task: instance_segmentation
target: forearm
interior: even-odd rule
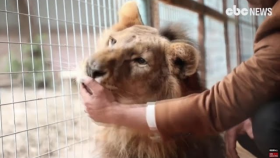
[[[228,75],[220,82],[215,85],[210,89],[200,94],[194,94],[186,97],[158,103],[156,107],[156,118],[159,131],[164,135],[170,136],[182,133],[190,133],[196,135],[203,135],[212,134],[226,130],[249,117],[261,106],[263,105],[274,97],[279,96],[280,70],[280,46],[276,45],[273,45],[273,41],[280,39],[280,33],[266,37],[266,42],[260,44],[260,48],[253,57],[239,66],[232,72]]]
[[[130,128],[144,132],[149,132],[150,130],[147,123],[146,118],[146,104],[132,105],[127,106],[129,105],[118,104],[117,106],[111,107],[109,108],[111,108],[109,112],[109,118],[111,118],[109,123],[111,124],[115,124],[120,126],[124,126]]]

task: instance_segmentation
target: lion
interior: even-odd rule
[[[99,40],[99,43],[95,53],[88,57],[81,68],[81,75],[86,75],[91,77],[111,91],[118,102],[126,104],[143,104],[148,102],[176,98],[192,94],[201,92],[205,89],[200,82],[198,71],[199,59],[199,51],[185,32],[179,25],[170,25],[161,30],[148,26],[143,25],[136,3],[132,2],[127,2],[120,11],[119,18],[119,22],[106,31]],[[150,138],[151,133],[143,133],[130,129],[113,125],[97,126],[99,133],[96,139],[97,145],[95,152],[99,153],[101,158],[200,158],[225,158],[223,141],[220,135],[210,136],[202,138],[194,138],[190,135],[179,135],[178,137],[168,141],[156,141]]]

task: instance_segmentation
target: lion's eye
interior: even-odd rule
[[[115,45],[117,41],[113,38],[111,37],[109,41],[109,45],[110,47],[114,45],[114,43]]]
[[[143,65],[147,64],[147,61],[145,59],[141,58],[136,58],[133,60],[139,64]]]

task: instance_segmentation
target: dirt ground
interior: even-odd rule
[[[90,132],[92,129],[92,123],[85,114],[76,90],[72,95],[68,93],[63,94],[60,90],[62,88],[58,87],[56,91],[50,89],[45,91],[42,89],[35,92],[34,89],[25,89],[25,93],[22,88],[17,87],[13,89],[13,93],[9,88],[1,88],[1,122],[0,131],[4,137],[0,141],[0,158],[4,157],[6,158],[15,157],[15,153],[20,158],[41,156],[42,158],[49,157],[55,158],[58,157],[90,157]],[[13,102],[16,104],[9,104]]]

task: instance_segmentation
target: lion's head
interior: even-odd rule
[[[199,59],[199,55],[198,51],[187,36],[185,31],[178,25],[170,25],[160,31],[151,27],[142,25],[140,20],[122,19],[118,23],[104,33],[98,44],[97,51],[88,58],[84,67],[84,72],[89,76],[93,78],[105,87],[111,90],[119,102],[126,103],[145,103],[148,101],[173,98],[192,93],[201,89],[197,76],[197,71]]]

